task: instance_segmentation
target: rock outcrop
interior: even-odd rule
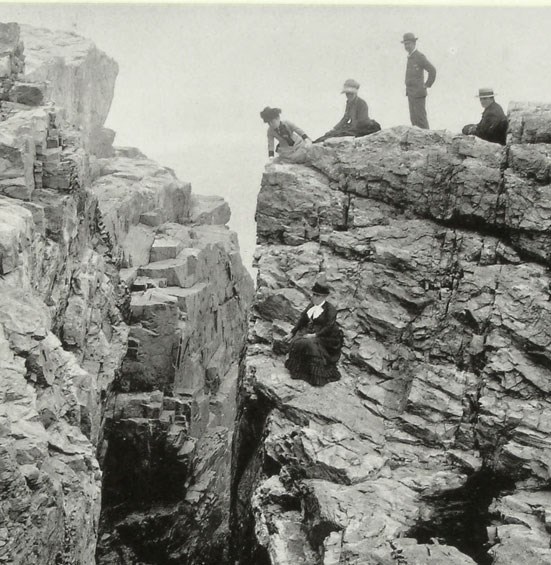
[[[226,227],[230,211],[223,198],[192,195],[190,185],[134,148],[113,147],[114,132],[104,127],[114,88],[117,65],[87,40],[71,35],[0,23],[0,562],[19,564],[187,565],[392,565],[545,564],[551,561],[549,518],[551,375],[549,276],[551,245],[551,106],[540,104],[512,104],[507,147],[449,133],[398,127],[359,139],[334,139],[312,149],[310,165],[269,165],[258,200],[258,286],[252,320],[246,325],[253,285],[240,260],[236,236]],[[318,388],[290,378],[282,363],[288,346],[283,338],[306,303],[311,285],[322,275],[329,284],[345,335],[340,381]]]
[[[545,564],[551,561],[549,518],[551,371],[549,282],[551,201],[550,155],[551,105],[511,104],[509,140],[506,148],[472,137],[406,127],[392,128],[361,139],[334,139],[312,148],[311,165],[267,165],[257,205],[257,294],[250,327],[248,352],[243,366],[233,489],[234,541],[240,565],[340,564],[373,565]],[[318,389],[290,378],[283,364],[287,347],[283,339],[308,301],[309,290],[320,275],[329,283],[345,336],[340,381]]]
[[[112,383],[126,351],[127,328],[120,314],[121,295],[116,266],[102,251],[102,243],[95,221],[99,212],[96,199],[90,191],[91,179],[89,155],[84,151],[78,131],[62,120],[55,105],[44,99],[23,99],[16,95],[24,66],[23,44],[16,24],[0,25],[4,76],[1,83],[0,160],[0,229],[1,287],[0,312],[1,356],[0,449],[2,453],[0,560],[15,563],[93,563],[101,498],[101,471],[94,451],[101,432],[101,400]]]
[[[230,212],[222,199],[191,195],[191,186],[135,149],[112,147],[114,134],[103,127],[113,94],[117,65],[89,41],[73,35],[0,23],[0,561],[19,565],[149,563],[173,562],[204,563],[206,539],[214,554],[222,550],[228,534],[231,449],[238,363],[246,333],[246,318],[253,285],[240,260],[236,236],[226,227]],[[101,537],[96,559],[98,529]]]
[[[231,451],[236,410],[237,363],[245,342],[248,306],[252,297],[252,283],[241,262],[235,234],[224,225],[230,215],[218,212],[228,206],[220,199],[190,196],[189,185],[181,185],[169,171],[142,157],[130,158],[119,154],[113,159],[100,160],[101,175],[93,185],[111,243],[111,249],[125,267],[119,273],[131,291],[128,315],[129,332],[128,347],[115,387],[117,393],[108,403],[106,413],[103,506],[98,563],[221,563],[228,544],[230,503]]]
[[[114,95],[115,80],[118,73],[118,64],[96,47],[92,41],[70,32],[54,31],[21,25],[21,38],[24,45],[25,63],[21,81],[43,88],[44,100],[54,100],[66,121],[79,129],[84,146],[95,154],[108,152],[116,134],[104,126]]]

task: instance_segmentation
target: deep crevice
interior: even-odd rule
[[[492,557],[487,553],[489,545],[486,527],[491,523],[493,516],[488,507],[496,497],[514,489],[514,480],[485,467],[470,477],[462,487],[455,489],[433,497],[427,497],[423,500],[432,510],[430,519],[419,522],[407,533],[407,537],[413,537],[420,543],[430,543],[434,538],[448,545],[453,546],[463,553],[469,556],[479,565],[491,565]]]
[[[261,480],[276,471],[275,461],[266,459],[263,449],[263,442],[266,421],[273,408],[272,402],[265,397],[245,392],[244,382],[246,367],[242,364],[240,368],[240,375],[238,386],[241,396],[238,400],[238,412],[233,445],[230,523],[232,564],[241,565],[271,565],[271,560],[266,549],[257,543],[255,532],[255,520],[251,506],[252,495]]]

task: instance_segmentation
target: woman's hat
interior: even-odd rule
[[[358,82],[353,79],[347,79],[344,84],[341,93],[355,93],[359,90],[360,86]]]
[[[328,286],[324,284],[317,282],[316,282],[312,288],[312,293],[314,294],[321,295],[325,295],[325,296],[330,294],[330,290]]]
[[[480,88],[477,97],[480,98],[493,98],[494,96],[494,92],[492,88]]]
[[[403,39],[401,42],[401,43],[405,43],[407,41],[417,41],[418,38],[417,37],[416,38],[414,33],[408,32],[403,35]]]
[[[266,124],[269,121],[279,117],[281,113],[281,109],[277,108],[266,107],[260,112],[260,116]]]

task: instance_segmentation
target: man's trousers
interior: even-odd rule
[[[429,129],[429,127],[426,110],[426,97],[416,97],[408,96],[409,108],[411,124],[414,126],[417,126],[423,129]]]

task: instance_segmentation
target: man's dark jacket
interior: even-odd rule
[[[346,102],[345,112],[343,118],[337,123],[333,129],[333,131],[346,131],[354,135],[362,133],[367,128],[369,128],[371,121],[369,117],[367,102],[357,96],[355,98]]]
[[[482,115],[482,119],[476,127],[475,134],[476,136],[491,142],[498,143],[505,145],[508,122],[505,114],[501,106],[494,101],[490,105],[486,107]]]
[[[436,76],[436,69],[428,60],[425,55],[416,50],[409,55],[408,54],[405,81],[406,89],[406,95],[413,98],[419,98],[426,97],[427,93],[427,87],[431,87],[435,80]],[[424,71],[427,71],[428,74],[425,87]]]

